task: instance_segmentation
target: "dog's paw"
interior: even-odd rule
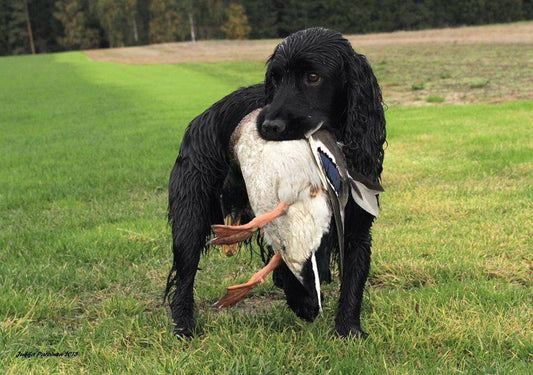
[[[187,327],[181,327],[175,326],[173,332],[176,337],[180,339],[189,339],[195,336],[193,330]]]
[[[368,336],[368,334],[362,330],[360,326],[354,326],[356,325],[350,326],[336,324],[335,329],[336,334],[340,336],[341,337],[351,337],[359,339],[366,339]]]
[[[292,298],[287,300],[288,305],[298,317],[309,322],[313,322],[319,313],[319,307],[318,302],[308,296],[301,296],[297,299]]]
[[[318,315],[319,311],[318,306],[299,306],[295,308],[293,308],[294,313],[300,318],[309,322],[313,322]]]

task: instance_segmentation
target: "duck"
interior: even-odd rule
[[[218,224],[212,226],[214,236],[207,245],[227,245],[247,240],[258,230],[274,253],[269,262],[245,283],[228,287],[226,293],[214,305],[220,308],[233,305],[241,300],[283,262],[297,279],[313,296],[319,312],[322,311],[319,268],[317,262],[317,253],[323,238],[335,228],[339,251],[339,268],[342,277],[344,250],[344,211],[350,196],[364,210],[377,217],[379,208],[377,195],[384,191],[380,186],[366,181],[364,177],[349,171],[342,150],[342,145],[337,142],[333,134],[320,123],[305,135],[305,139],[270,141],[262,139],[257,132],[256,119],[261,109],[259,108],[244,117],[234,131],[230,140],[233,162],[238,168],[244,181],[250,207],[255,217],[245,224],[236,225]],[[304,276],[304,269],[307,262],[311,263],[312,277]],[[228,207],[232,204],[227,203],[223,206]],[[230,190],[227,184],[224,189]]]

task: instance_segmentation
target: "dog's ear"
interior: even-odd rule
[[[378,182],[381,174],[384,154],[383,146],[385,141],[385,119],[381,91],[376,78],[365,56],[357,53],[349,45],[343,58],[346,82],[346,112],[344,118],[344,122],[341,126],[341,137],[345,146],[344,150],[349,166],[358,172],[370,178],[375,182]]]
[[[269,58],[266,63],[265,84],[265,104],[268,104],[272,102],[274,94],[275,86],[274,88],[274,83],[272,77],[272,73],[271,66],[272,68],[272,63],[279,48],[279,44],[274,50],[272,55]]]

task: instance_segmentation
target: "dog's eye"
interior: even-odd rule
[[[276,87],[278,84],[278,78],[275,74],[271,74],[270,76],[270,80],[273,86]]]
[[[319,84],[322,80],[322,77],[318,74],[313,72],[307,74],[306,79],[307,83],[311,85],[315,85]]]

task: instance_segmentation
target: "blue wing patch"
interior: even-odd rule
[[[323,151],[318,147],[318,152],[321,160],[322,166],[324,173],[329,181],[333,187],[337,195],[338,195],[341,189],[341,176],[334,161]]]

